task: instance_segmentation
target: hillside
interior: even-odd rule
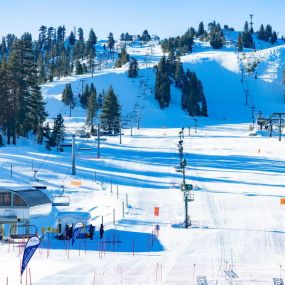
[[[127,77],[127,64],[121,68],[112,68],[111,64],[96,71],[92,79],[91,74],[64,78],[42,85],[42,91],[46,101],[50,121],[59,113],[63,113],[68,134],[65,141],[70,142],[70,134],[82,127],[85,121],[85,111],[78,106],[72,112],[72,117],[68,117],[70,111],[61,101],[61,95],[66,83],[71,83],[75,95],[81,92],[83,84],[94,82],[98,93],[112,85],[120,101],[123,116],[131,118],[128,128],[124,129],[121,145],[117,136],[106,137],[101,142],[101,157],[97,158],[97,142],[93,136],[89,139],[76,137],[76,176],[71,176],[71,151],[68,147],[63,152],[47,151],[44,146],[35,144],[33,139],[21,139],[20,146],[7,146],[0,148],[1,175],[0,186],[9,187],[32,186],[34,170],[38,172],[37,176],[47,187],[46,193],[52,198],[58,193],[62,184],[71,202],[69,207],[54,207],[48,216],[33,219],[32,223],[39,228],[55,227],[55,214],[60,211],[88,211],[91,215],[91,221],[96,227],[95,240],[77,240],[74,248],[69,251],[70,243],[55,240],[52,233],[45,236],[40,249],[29,264],[34,284],[184,284],[202,284],[204,275],[209,284],[228,284],[229,277],[224,273],[233,271],[238,276],[236,284],[259,285],[271,284],[274,277],[279,277],[279,269],[284,276],[284,249],[285,213],[279,201],[284,194],[284,175],[285,161],[283,141],[279,143],[276,137],[270,138],[266,135],[249,136],[249,126],[252,122],[250,106],[254,105],[267,116],[276,111],[282,110],[284,105],[282,78],[283,63],[285,59],[285,45],[237,55],[234,47],[225,47],[220,50],[212,50],[208,43],[196,42],[193,53],[182,57],[184,69],[194,70],[203,83],[209,114],[208,118],[198,118],[198,130],[194,131],[194,120],[180,109],[180,91],[173,86],[170,108],[161,110],[154,98],[154,72],[152,67],[163,56],[159,46],[139,45],[128,48],[128,53],[139,60],[139,77],[133,80]],[[184,211],[183,196],[179,188],[182,178],[175,168],[179,163],[177,144],[181,127],[185,127],[184,150],[187,161],[186,181],[194,186],[194,202],[189,203],[192,228],[183,229]],[[9,277],[10,284],[19,284],[20,246],[0,242],[0,285]],[[261,60],[253,74],[245,73],[242,81],[241,69],[256,59]],[[97,231],[104,216],[105,234],[104,244],[99,239]],[[245,104],[244,89],[249,89],[249,106]],[[160,216],[154,217],[154,207],[160,207]],[[82,182],[80,186],[72,185],[73,180]],[[154,234],[156,224],[160,226],[159,233]],[[89,146],[88,150],[82,150],[79,146]],[[12,178],[10,171],[11,163],[13,167]]]

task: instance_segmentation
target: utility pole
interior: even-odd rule
[[[249,90],[247,89],[245,89],[245,104],[248,105],[248,96]]]
[[[194,122],[195,124],[194,123],[195,130],[195,134],[197,134],[197,123],[198,121],[196,117],[193,117]]]
[[[76,175],[75,159],[75,134],[73,134],[72,137],[72,175]]]
[[[250,14],[250,32],[253,33],[253,14]]]
[[[251,111],[252,117],[252,121],[254,127],[255,119],[255,112],[254,112],[256,107],[253,105],[251,106],[250,107],[250,108],[252,112]]]
[[[278,125],[279,129],[279,141],[281,141],[282,127],[282,116],[285,115],[285,113],[273,113],[273,116],[278,116],[279,118],[279,127]]]
[[[270,133],[270,139],[272,136],[273,124],[273,120],[271,116],[269,118],[270,131],[269,129]]]
[[[241,81],[243,84],[244,80],[244,68],[242,64],[241,66]]]
[[[98,121],[97,132],[97,157],[99,160],[100,156],[100,125]]]

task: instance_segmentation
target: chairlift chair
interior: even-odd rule
[[[12,225],[10,229],[10,238],[14,240],[15,239],[28,239],[34,236],[36,236],[38,235],[38,231],[36,226],[34,225]]]
[[[52,201],[52,206],[69,206],[70,204],[70,197],[65,195],[58,195],[54,196],[54,197]]]
[[[70,197],[66,195],[64,195],[64,186],[62,185],[61,184],[60,189],[62,189],[62,193],[60,193],[54,196],[52,202],[52,206],[69,206],[70,204]]]
[[[42,190],[47,189],[46,182],[45,180],[38,179],[37,176],[38,170],[34,170],[34,180],[31,182],[31,186],[36,189],[38,190]]]

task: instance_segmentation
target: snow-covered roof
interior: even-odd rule
[[[15,191],[11,189],[0,189],[0,192],[11,192],[15,193],[23,199],[26,203],[29,208],[42,205],[51,204],[51,201],[47,195],[41,191],[37,189],[35,189],[19,190]]]

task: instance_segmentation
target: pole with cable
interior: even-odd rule
[[[73,134],[72,137],[72,175],[76,175],[75,159],[75,134]]]

